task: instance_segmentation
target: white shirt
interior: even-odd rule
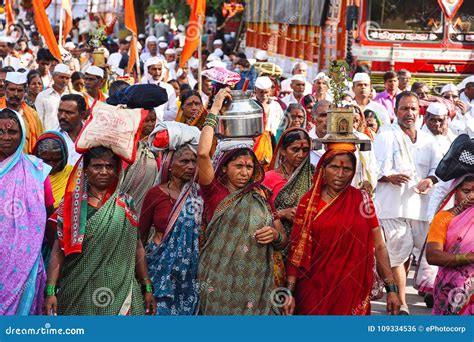
[[[445,197],[449,192],[454,180],[449,180],[451,181],[445,182],[441,181],[437,183],[432,192],[429,203],[428,210],[428,221],[431,222],[436,214],[439,206]],[[445,210],[454,207],[454,195],[446,206]]]
[[[172,85],[165,82],[159,82],[159,86],[163,88],[167,91],[168,101],[164,104],[160,106],[155,108],[156,115],[159,121],[175,121],[178,110],[177,105],[176,93]]]
[[[61,96],[69,93],[67,87],[61,95],[55,90],[51,87],[44,90],[38,94],[35,103],[36,110],[45,130],[52,130],[56,128],[59,124],[57,114],[60,102]]]
[[[124,55],[123,54],[119,52],[115,52],[110,55],[107,61],[107,64],[113,67],[118,68],[119,68],[119,65]]]
[[[310,163],[315,166],[318,164],[320,159],[325,152],[324,147],[321,148],[316,150],[316,149],[310,151]],[[314,125],[308,133],[311,139],[317,139],[319,138],[316,133],[316,128]]]
[[[474,106],[474,99],[470,99],[466,96],[464,92],[462,92],[459,97],[460,99],[461,100],[466,103],[469,107],[471,107]],[[472,108],[468,108],[470,109]]]
[[[48,88],[52,85],[53,81],[51,74],[48,73],[47,75],[41,77],[42,79],[44,89]]]
[[[459,108],[456,108],[456,114],[448,123],[450,131],[456,136],[463,134],[467,134],[474,138],[474,107],[471,107],[471,110],[463,114]]]
[[[281,99],[281,100],[287,107],[291,104],[293,103],[297,103],[300,104],[300,101],[297,100],[293,94],[294,93],[290,93]]]
[[[429,176],[434,176],[435,169],[442,157],[433,137],[418,129],[416,142],[412,143],[408,135],[403,132],[398,124],[393,124],[376,136],[374,143],[375,153],[379,169],[379,178],[396,174],[403,174],[412,177],[409,182],[400,186],[394,185],[388,182],[378,182],[375,194],[375,204],[377,208],[377,215],[379,219],[386,219],[403,218],[424,221],[428,220],[427,212],[429,200],[429,196],[415,193],[413,189],[423,179]]]
[[[62,135],[65,140],[68,150],[68,160],[67,164],[70,165],[74,166],[83,154],[78,153],[75,148],[75,143],[70,137],[67,132],[62,130],[58,125],[54,130],[54,131],[58,132]]]
[[[449,130],[447,135],[434,135],[425,124],[422,128],[421,130],[429,135],[433,137],[442,155],[444,156],[447,152],[453,141],[455,140],[456,136],[454,136]]]

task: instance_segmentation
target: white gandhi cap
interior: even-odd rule
[[[5,81],[8,82],[20,85],[22,84],[26,84],[27,82],[27,75],[26,73],[14,72],[7,72]]]
[[[437,116],[444,116],[448,114],[448,110],[446,106],[442,103],[437,102],[433,102],[432,104],[431,102],[427,109],[427,113]]]
[[[441,91],[441,94],[443,94],[449,91],[451,91],[457,93],[458,93],[458,88],[453,84],[447,84],[444,86],[443,87]]]
[[[63,64],[57,64],[54,69],[53,73],[60,73],[64,74],[71,75],[71,73],[70,69],[67,65]]]
[[[270,78],[266,76],[262,76],[257,78],[255,83],[255,87],[262,90],[271,89],[271,88],[273,84]]]
[[[104,78],[104,70],[96,66],[89,66],[85,71],[86,74],[94,75],[100,77],[100,78]]]
[[[256,53],[256,59],[259,61],[264,61],[268,60],[268,56],[266,52],[266,51],[261,50]]]
[[[367,73],[356,73],[353,78],[353,83],[354,83],[358,82],[363,81],[370,83],[371,82],[370,77]]]

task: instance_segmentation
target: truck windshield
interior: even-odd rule
[[[443,16],[437,0],[369,0],[367,10],[366,34],[368,39],[378,41],[422,42],[428,43],[441,41],[443,37]]]
[[[451,22],[449,26],[449,33],[450,39],[454,42],[469,44],[474,44],[474,2],[472,1],[464,1]]]

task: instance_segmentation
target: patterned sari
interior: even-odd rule
[[[275,288],[274,275],[273,248],[272,244],[264,245],[259,245],[253,236],[256,230],[265,226],[272,225],[273,219],[267,200],[268,196],[260,187],[264,174],[263,170],[260,165],[256,165],[254,176],[249,185],[243,189],[234,192],[227,196],[218,206],[212,218],[206,228],[204,242],[200,257],[198,275],[200,290],[200,312],[204,315],[271,315],[279,312],[272,304],[272,292]],[[216,176],[218,180],[222,174],[222,166],[240,149],[245,148],[251,151],[249,147],[237,146],[224,150],[219,147],[216,153]]]
[[[199,291],[197,279],[199,251],[199,235],[203,210],[203,202],[198,193],[199,186],[193,181],[185,185],[170,215],[167,227],[160,245],[155,245],[153,238],[148,245],[146,255],[150,278],[154,287],[154,296],[157,302],[157,315],[192,315],[197,313]],[[165,153],[160,173],[160,184],[168,181],[167,171],[172,159],[173,151]]]
[[[98,210],[88,205],[87,184],[82,157],[76,164],[69,180],[63,202],[53,216],[52,221],[56,220],[59,243],[65,255],[57,296],[58,302],[58,315],[144,315],[144,303],[139,284],[135,278],[136,252],[137,241],[139,237],[137,226],[137,217],[133,210],[131,197],[115,190],[117,185],[112,185],[108,192],[105,203]]]
[[[312,189],[303,196],[298,206],[294,221],[287,267],[288,274],[297,278],[295,293],[296,315],[370,315],[370,297],[373,284],[373,272],[374,252],[372,230],[378,226],[370,198],[359,190],[349,185],[327,204],[321,199],[321,193],[324,182],[322,176],[324,162],[339,154],[353,152],[356,148],[352,150],[339,147],[326,151],[318,164]]]
[[[439,267],[435,281],[433,294],[434,298],[433,315],[474,315],[474,264],[454,267]],[[474,252],[474,206],[472,206],[453,218],[448,224],[445,246],[443,250],[451,254],[468,253]],[[440,209],[442,209],[453,195],[456,190],[458,185],[462,183],[463,178],[457,181],[450,192],[443,201]]]
[[[277,194],[274,203],[277,211],[279,210],[296,207],[303,196],[311,187],[312,183],[312,179],[314,172],[314,168],[311,164],[309,154],[308,156],[302,163],[293,173],[286,183]],[[311,141],[307,132],[301,128],[290,128],[283,133],[276,148],[273,160],[270,166],[272,170],[279,167],[281,150],[281,142],[286,135],[294,131],[300,131],[304,133],[311,145]],[[282,218],[282,223],[285,229],[287,236],[291,236],[291,233],[293,222],[283,219]],[[287,248],[282,252],[286,260]]]
[[[17,114],[22,134],[22,141],[15,153],[0,163],[0,200],[2,204],[0,208],[0,262],[1,266],[0,279],[0,315],[41,315],[43,299],[43,291],[46,278],[41,250],[45,230],[46,218],[44,187],[44,182],[48,175],[51,168],[34,156],[26,155],[22,152],[26,142],[26,133],[25,124],[21,116]]]

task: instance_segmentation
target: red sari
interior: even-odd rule
[[[291,237],[292,242],[287,267],[287,274],[297,277],[295,293],[296,308],[295,313],[301,315],[365,315],[370,314],[370,296],[373,283],[373,275],[374,245],[371,231],[379,225],[373,210],[373,205],[369,198],[359,190],[349,186],[327,205],[321,200],[322,176],[322,161],[330,158],[336,154],[348,152],[330,150],[321,158],[311,190],[305,194],[298,205]]]

